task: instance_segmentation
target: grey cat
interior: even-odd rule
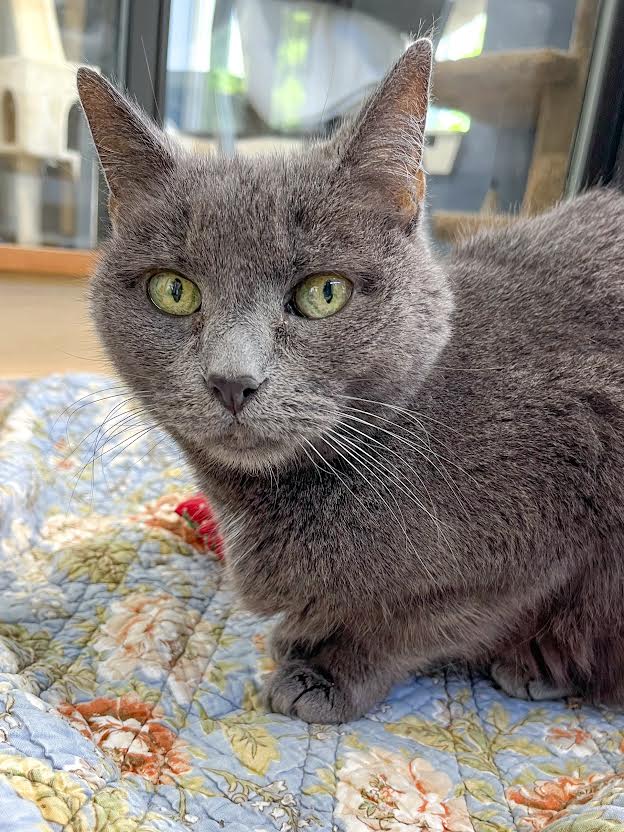
[[[281,615],[271,645],[278,667],[265,684],[268,707],[314,723],[356,719],[383,698],[394,681],[449,661],[490,670],[495,681],[511,695],[537,699],[572,694],[610,702],[624,697],[624,198],[605,190],[587,194],[535,219],[521,219],[505,230],[477,235],[443,265],[433,256],[423,225],[424,178],[421,163],[432,49],[427,39],[412,45],[358,115],[331,140],[313,143],[298,154],[255,159],[206,157],[184,152],[102,78],[85,68],[78,73],[80,95],[111,191],[112,237],[105,245],[92,285],[93,312],[101,338],[119,372],[157,422],[178,442],[216,508],[225,530],[227,569],[244,604],[261,616]]]

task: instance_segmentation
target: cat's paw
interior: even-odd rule
[[[517,698],[533,701],[538,701],[563,698],[574,694],[573,690],[554,686],[548,681],[541,677],[534,677],[527,668],[512,661],[498,660],[491,665],[490,674],[493,681],[508,695]]]
[[[287,715],[311,723],[340,723],[360,715],[353,712],[349,699],[328,674],[302,660],[284,662],[268,679],[264,692],[266,704],[269,710]]]

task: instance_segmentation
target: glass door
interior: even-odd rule
[[[571,153],[584,94],[601,0],[394,0],[390,3],[373,0],[296,0],[171,0],[164,117],[166,128],[188,146],[205,153],[252,153],[299,144],[311,135],[324,135],[358,106],[408,44],[413,32],[432,33],[435,41],[434,103],[428,119],[425,167],[429,174],[430,217],[435,237],[446,243],[480,227],[508,223],[517,215],[538,213],[556,202],[564,192]]]

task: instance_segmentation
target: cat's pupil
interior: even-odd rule
[[[182,296],[183,288],[182,283],[180,279],[176,278],[171,285],[171,295],[175,302],[178,303]]]
[[[324,285],[323,290],[323,295],[325,299],[328,304],[332,302],[333,296],[333,287],[331,281],[327,281]]]

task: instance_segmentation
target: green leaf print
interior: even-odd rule
[[[543,832],[621,832],[622,828],[622,822],[605,818],[602,811],[597,811],[574,818],[564,818],[551,824],[544,828]]]
[[[503,736],[501,735],[492,741],[492,751],[496,753],[502,751],[511,751],[529,757],[542,756],[544,752],[544,748],[526,737],[512,736]]]
[[[416,741],[424,745],[449,753],[454,751],[455,745],[453,734],[450,729],[434,724],[416,716],[409,716],[394,724],[386,726],[386,730],[399,736]]]
[[[200,724],[203,730],[206,734],[210,734],[219,727],[218,722],[214,719],[209,716],[206,711],[201,705],[202,704],[197,703],[197,709],[199,714],[200,720]]]
[[[503,732],[508,730],[510,721],[508,713],[505,710],[500,703],[495,703],[490,710],[487,720],[495,726],[497,730]]]
[[[465,779],[465,791],[468,793],[481,803],[498,803],[499,800],[491,783],[483,779]]]
[[[87,580],[92,583],[106,584],[111,590],[115,588],[123,578],[130,564],[137,556],[137,548],[135,544],[112,535],[100,539],[94,537],[84,544],[68,548],[59,559],[59,568],[67,573],[67,577],[71,581]]]
[[[303,788],[302,792],[307,795],[326,794],[331,796],[335,795],[336,789],[336,776],[334,771],[330,768],[320,768],[315,771],[318,781]]]
[[[256,722],[251,722],[243,716],[222,721],[223,731],[231,745],[233,752],[242,764],[251,772],[262,775],[266,774],[271,762],[278,761],[280,757],[276,740],[267,730]]]

